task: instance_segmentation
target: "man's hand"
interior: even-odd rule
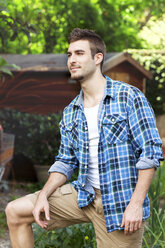
[[[155,168],[151,168],[149,169],[139,170],[138,175],[138,180],[135,189],[131,198],[130,202],[125,210],[122,221],[121,227],[124,227],[124,231],[126,235],[129,234],[131,234],[141,228],[142,224],[143,210],[143,205],[145,197],[147,193],[153,177],[155,173]]]
[[[139,229],[141,228],[142,224],[143,210],[142,205],[135,204],[131,204],[131,202],[130,202],[125,211],[123,217],[121,227],[124,227],[124,232],[127,236],[127,234],[131,234],[135,232]]]
[[[36,204],[33,211],[33,215],[36,223],[41,227],[43,228],[47,228],[48,224],[48,220],[50,220],[49,210],[49,206],[48,201],[46,197],[47,196],[40,196],[40,194],[37,200]],[[45,216],[46,220],[42,220],[40,215],[43,211],[45,214]]]
[[[49,197],[57,188],[65,183],[67,179],[66,176],[60,173],[56,172],[52,172],[49,177],[48,180],[41,191],[39,195],[36,203],[34,207],[33,214],[35,221],[39,226],[43,228],[47,228],[48,224],[49,219],[50,221],[49,206],[48,199]],[[42,220],[41,217],[41,213],[44,213],[45,215],[46,220]]]

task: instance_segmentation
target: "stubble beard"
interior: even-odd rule
[[[82,75],[72,75],[71,73],[71,79],[78,81],[78,82],[83,80],[84,78],[84,76]]]

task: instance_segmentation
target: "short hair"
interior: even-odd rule
[[[106,52],[106,46],[104,42],[101,37],[97,34],[96,35],[95,31],[86,29],[74,28],[70,34],[68,38],[68,42],[71,43],[80,40],[88,40],[90,44],[91,54],[94,59],[95,54],[100,53],[104,54],[103,55],[103,60],[100,65],[101,72],[102,70],[103,64]]]

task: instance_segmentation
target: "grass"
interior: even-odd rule
[[[4,234],[7,229],[6,217],[4,212],[0,211],[0,228],[1,226],[0,231],[0,238],[3,238],[4,236]]]
[[[143,248],[164,248],[165,246],[165,179],[165,161],[161,166],[157,172],[157,174],[153,181],[149,191],[149,195],[151,200],[151,215],[147,222],[146,229],[145,227],[144,239],[143,237],[144,243]]]

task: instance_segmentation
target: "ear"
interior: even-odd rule
[[[103,54],[102,53],[99,53],[95,54],[94,58],[96,65],[99,65],[103,60]]]

